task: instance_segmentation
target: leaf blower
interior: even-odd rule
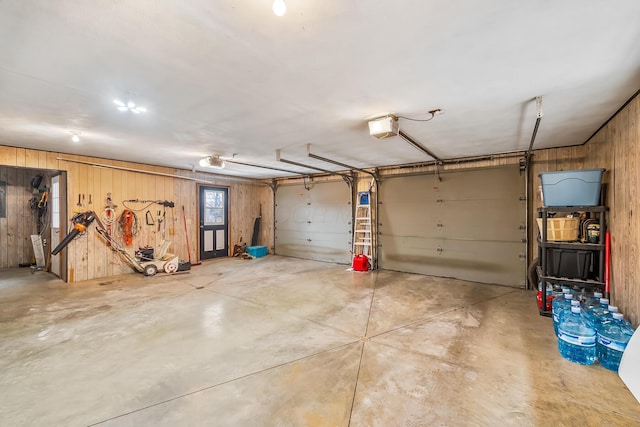
[[[79,234],[84,233],[91,224],[96,218],[95,212],[91,211],[79,213],[72,218],[73,227],[67,236],[55,247],[51,253],[53,255],[57,255],[65,247]]]

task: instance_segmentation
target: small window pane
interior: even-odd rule
[[[205,190],[205,197],[204,220],[205,225],[224,225],[225,209],[224,191],[212,190]]]

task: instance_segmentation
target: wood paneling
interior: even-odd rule
[[[533,201],[530,205],[530,218],[535,218],[537,209],[540,205],[539,197],[535,197],[540,181],[538,176],[539,172],[588,168],[603,168],[607,169],[603,179],[606,189],[606,204],[610,208],[609,221],[612,242],[611,291],[612,304],[617,305],[636,328],[640,322],[640,293],[638,280],[640,276],[640,226],[637,217],[640,206],[638,198],[638,187],[640,183],[640,173],[637,166],[640,159],[640,98],[636,97],[589,141],[582,146],[542,150],[535,151],[531,172],[531,188],[534,193]],[[532,254],[537,253],[536,229],[535,225],[530,228],[529,238]]]
[[[29,183],[33,170],[38,169],[62,170],[67,172],[67,203],[68,218],[62,220],[64,229],[70,226],[70,218],[77,212],[93,210],[99,215],[103,212],[108,192],[117,206],[117,216],[126,208],[134,210],[138,218],[140,229],[131,246],[127,248],[130,252],[143,245],[157,246],[163,238],[172,242],[169,251],[185,261],[188,257],[182,206],[185,212],[192,262],[196,262],[198,253],[197,224],[197,182],[174,177],[154,175],[142,172],[106,168],[57,159],[60,158],[199,179],[214,185],[227,186],[230,190],[230,244],[234,243],[242,236],[245,241],[251,238],[254,220],[259,214],[261,204],[263,216],[260,243],[269,247],[273,247],[273,200],[271,188],[259,183],[243,182],[202,173],[194,173],[161,167],[18,148],[0,145],[0,166],[22,166],[30,169],[0,167],[0,180],[18,182],[17,174],[22,170],[29,171],[19,183],[23,187]],[[120,256],[110,250],[92,226],[86,235],[77,237],[66,248],[68,260],[67,272],[70,282],[116,275],[134,271]],[[17,266],[17,256],[7,248],[16,246],[17,234],[8,231],[23,228],[20,235],[33,232],[24,228],[24,211],[17,213],[18,208],[25,203],[16,201],[9,202],[16,214],[5,220],[0,220],[0,266]],[[175,203],[175,208],[165,208],[158,204],[122,202],[131,199],[160,201],[167,200]],[[149,209],[156,223],[152,226],[146,225],[145,214]],[[27,263],[32,255],[30,239],[27,247],[22,245],[29,253],[29,259],[19,261]],[[158,210],[164,221],[158,231]],[[84,194],[84,206],[77,206],[79,194],[82,204]],[[93,203],[89,205],[89,194]]]
[[[0,166],[0,181],[7,182],[7,217],[0,219],[0,268],[17,267],[21,264],[31,262],[33,255],[32,245],[30,235],[37,233],[37,212],[30,208],[30,201],[32,197],[40,197],[40,194],[34,194],[31,185],[32,180],[39,172],[44,176],[41,185],[42,190],[45,186],[50,186],[50,174],[39,170],[25,168]],[[48,241],[50,237],[49,232],[46,228],[42,237]]]

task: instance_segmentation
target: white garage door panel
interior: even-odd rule
[[[379,264],[381,268],[520,287],[524,285],[526,268],[525,259],[524,227],[526,215],[523,197],[525,192],[524,179],[516,165],[506,167],[447,172],[442,175],[442,182],[435,181],[433,175],[390,178],[383,181],[380,194],[380,241]]]
[[[445,201],[434,209],[434,215],[441,227],[437,227],[443,234],[450,238],[460,238],[480,240],[512,240],[520,241],[522,234],[521,226],[524,226],[524,221],[514,221],[513,206],[515,201],[498,199],[496,200],[475,200]]]
[[[391,203],[385,203],[379,207],[384,217],[387,209],[402,211],[409,210],[421,206],[428,210],[424,215],[417,215],[409,221],[389,221],[382,223],[380,230],[384,233],[399,236],[418,236],[426,238],[440,238],[444,237],[483,240],[487,239],[498,240],[520,240],[522,236],[522,230],[523,222],[514,223],[511,209],[514,202],[502,200],[486,201],[470,200],[466,201],[448,201],[444,203],[434,203],[426,207],[417,203],[400,205],[397,209]],[[500,225],[489,230],[486,221],[478,218],[477,212],[482,212],[486,217],[491,217],[491,223]]]
[[[386,269],[445,277],[454,277],[460,279],[478,282],[500,284],[519,287],[524,284],[523,260],[519,258],[522,253],[522,244],[511,242],[472,242],[404,237],[393,239],[393,243],[385,242],[380,250],[381,256],[378,263]]]
[[[276,231],[275,254],[322,261],[349,264],[351,259],[350,253],[351,237],[351,197],[349,187],[343,182],[330,182],[326,183],[315,183],[306,190],[303,185],[295,185],[278,187],[276,194]]]

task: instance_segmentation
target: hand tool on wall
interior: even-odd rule
[[[154,220],[153,215],[148,209],[145,214],[146,220],[146,225],[151,226],[155,225],[155,221]]]
[[[51,253],[52,255],[56,255],[72,240],[79,234],[85,232],[91,223],[96,219],[95,212],[91,211],[76,214],[72,219],[73,226],[71,230],[67,236],[56,246]]]
[[[187,226],[185,209],[184,204],[182,207],[183,219],[186,242],[186,243],[188,254],[188,258],[189,264],[193,266],[198,265],[202,264],[200,262],[196,263],[195,264],[191,262],[191,257],[189,241],[188,234]]]
[[[254,224],[251,246],[257,246],[260,232],[261,219],[262,215],[262,206],[260,203],[260,209],[259,216],[255,219]]]
[[[93,195],[89,194],[89,200],[88,204],[91,205],[92,203],[92,196]]]
[[[80,207],[82,206],[81,201],[81,195],[79,192],[78,197],[78,201],[77,206]]]
[[[86,206],[85,199],[85,194],[82,194],[82,207],[85,207]]]
[[[105,231],[109,238],[112,234],[112,226],[116,219],[116,211],[117,205],[113,204],[111,197],[111,193],[108,191],[106,199],[106,205],[104,210],[101,216],[102,221],[105,225]],[[107,238],[107,246],[110,247],[110,242]]]

